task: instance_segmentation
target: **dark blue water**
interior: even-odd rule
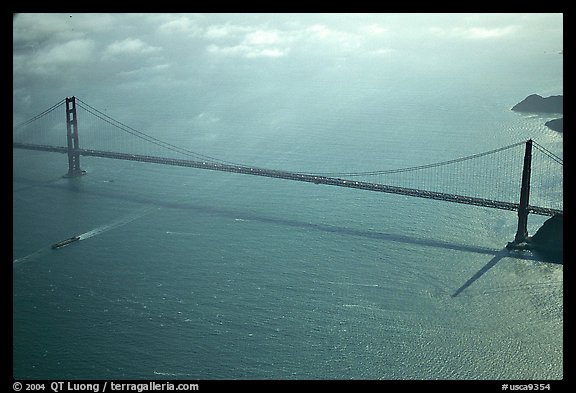
[[[60,178],[68,169],[65,155],[14,150],[13,163],[13,342],[15,379],[123,379],[563,379],[563,267],[530,257],[513,258],[499,253],[516,231],[516,213],[442,202],[278,180],[141,163],[82,157],[81,165],[88,175],[74,179]],[[501,82],[485,85],[467,74],[434,79],[396,80],[383,76],[352,83],[333,70],[311,86],[285,84],[292,94],[277,94],[264,86],[235,106],[224,105],[243,95],[223,90],[195,101],[198,108],[190,132],[174,125],[168,139],[189,143],[205,153],[232,161],[291,170],[364,170],[397,168],[447,160],[484,151],[531,138],[562,157],[562,135],[544,127],[546,117],[515,114],[508,109],[530,93],[561,94],[561,79],[540,79],[532,86],[519,85],[503,76]],[[50,244],[77,234],[82,240],[61,249],[51,251]],[[530,215],[529,230],[533,234],[546,218]],[[481,269],[486,271],[462,291],[462,286]],[[141,107],[134,105],[129,111],[136,118]],[[559,66],[549,59],[551,70]],[[146,130],[155,129],[151,119]]]

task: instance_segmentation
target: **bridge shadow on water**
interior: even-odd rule
[[[115,191],[96,190],[94,189],[88,190],[71,182],[67,184],[56,180],[45,182],[40,182],[21,179],[14,180],[27,184],[31,187],[35,186],[62,189],[73,192],[138,203],[167,208],[182,209],[207,214],[212,214],[235,219],[239,219],[289,227],[363,238],[417,245],[429,247],[482,254],[493,255],[489,262],[478,271],[450,296],[456,297],[492,268],[501,260],[506,257],[550,263],[562,264],[562,261],[551,259],[537,253],[509,250],[505,248],[498,250],[490,248],[427,238],[420,238],[413,236],[331,225],[270,216],[249,212],[212,206],[200,205],[187,202],[162,200],[140,195],[119,193]]]
[[[496,255],[484,266],[469,279],[459,288],[450,296],[455,297],[471,285],[489,270],[499,262],[499,261],[505,257],[510,256],[510,251],[505,248],[496,253]]]
[[[512,251],[504,248],[495,254],[493,258],[451,295],[453,297],[457,296],[470,286],[489,270],[497,264],[501,259],[508,257],[517,259],[532,260],[540,262],[558,264],[563,264],[563,258],[556,255],[551,255],[541,254],[537,252],[531,253],[533,252],[517,251]]]

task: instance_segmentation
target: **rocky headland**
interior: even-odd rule
[[[558,118],[560,119],[554,119],[547,122],[545,124],[547,127],[555,131],[562,132],[563,132],[563,118]]]
[[[546,221],[544,223],[533,236],[528,239],[527,243],[529,244],[530,248],[550,258],[554,262],[559,263],[563,263],[563,214],[556,214]]]
[[[512,107],[513,111],[521,112],[542,113],[563,113],[563,96],[559,95],[547,97],[545,98],[541,96],[536,94],[532,94],[519,103]]]
[[[563,95],[558,95],[547,97],[543,97],[536,94],[532,94],[511,108],[512,111],[528,113],[537,113],[550,114],[563,113]],[[545,123],[546,126],[554,131],[563,132],[563,118],[551,120]]]

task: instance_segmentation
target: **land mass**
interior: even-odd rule
[[[541,96],[536,94],[532,94],[519,103],[512,107],[512,111],[522,112],[541,113],[563,113],[563,96],[559,95],[547,97],[545,98]]]
[[[531,248],[547,256],[552,258],[554,262],[563,263],[563,214],[556,214],[546,221],[544,223],[532,237],[530,238],[528,242]]]
[[[519,103],[512,107],[511,111],[534,113],[563,113],[563,96],[559,95],[547,97],[545,98],[536,94],[532,94]],[[563,118],[546,121],[545,126],[557,132],[563,132]]]
[[[551,120],[545,123],[545,127],[546,126],[554,131],[563,132],[563,118],[561,118],[557,119]]]

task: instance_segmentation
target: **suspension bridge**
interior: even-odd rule
[[[563,213],[563,160],[533,140],[523,141],[489,151],[441,162],[398,169],[354,172],[319,172],[289,171],[235,163],[192,151],[184,147],[165,141],[124,124],[76,97],[70,97],[61,101],[35,116],[14,126],[13,148],[60,153],[68,156],[68,172],[64,177],[76,177],[85,174],[80,165],[80,156],[96,157],[152,163],[250,175],[409,196],[518,212],[518,229],[512,244],[520,244],[528,239],[527,223],[529,214],[551,216]],[[81,147],[78,126],[78,109],[93,120],[90,130],[82,131],[82,145],[88,147]],[[65,134],[63,118],[56,110],[65,106]],[[494,160],[503,158],[501,165],[494,165]],[[472,162],[485,162],[473,167]],[[531,199],[536,200],[537,204],[531,204]]]

